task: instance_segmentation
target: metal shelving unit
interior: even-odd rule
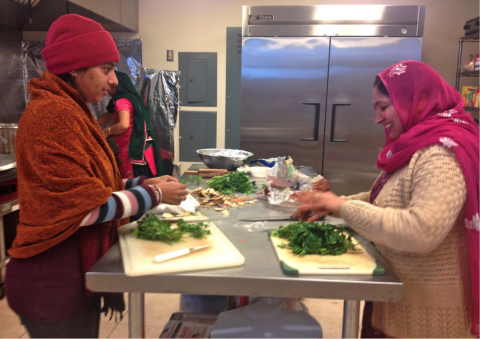
[[[463,47],[463,43],[466,42],[479,42],[479,33],[459,38],[459,48],[457,65],[456,82],[455,88],[458,92],[459,88],[460,78],[463,77],[479,77],[479,71],[477,71],[461,72],[461,62]]]
[[[479,71],[473,71],[461,72],[461,63],[463,47],[464,42],[480,42],[480,37],[479,33],[471,35],[459,38],[459,47],[457,67],[456,80],[455,89],[459,92],[460,78],[463,77],[479,77],[480,73]],[[474,112],[479,112],[479,108],[475,107],[464,107],[465,111]]]

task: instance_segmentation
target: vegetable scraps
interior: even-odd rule
[[[211,180],[207,181],[207,187],[215,190],[224,194],[234,194],[238,192],[247,194],[256,192],[256,188],[249,180],[249,176],[243,172],[236,171],[222,176],[217,176],[212,178]]]
[[[338,226],[324,223],[320,224],[303,221],[299,221],[291,224],[285,227],[281,226],[276,230],[272,232],[272,236],[283,238],[289,240],[289,244],[279,244],[278,246],[282,248],[287,248],[292,250],[294,254],[301,256],[308,254],[333,255],[340,255],[347,252],[348,249],[355,250],[355,246],[352,241],[352,235],[346,231],[343,225]]]
[[[201,239],[205,238],[205,234],[211,234],[211,231],[208,229],[209,225],[201,222],[194,224],[188,224],[182,219],[177,220],[177,228],[171,228],[172,225],[169,221],[161,220],[156,216],[152,214],[147,214],[144,218],[137,222],[138,226],[133,230],[133,234],[138,238],[149,240],[160,241],[170,244],[174,242],[180,241],[184,234],[190,233],[190,237]]]

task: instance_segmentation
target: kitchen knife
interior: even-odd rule
[[[160,219],[167,221],[171,223],[175,223],[182,219],[187,223],[200,222],[207,222],[212,221],[211,219],[207,218],[203,218],[187,219],[184,217],[173,217],[175,218],[170,218]]]
[[[298,218],[294,219],[293,219],[289,217],[268,218],[256,217],[258,218],[247,218],[239,219],[239,221],[247,221],[251,222],[264,221],[290,221],[295,222],[300,220]],[[326,217],[322,217],[317,220],[324,220],[325,218]]]
[[[202,246],[191,248],[185,248],[178,250],[170,252],[155,256],[153,261],[158,263],[173,259],[182,256],[186,255],[194,251],[200,250],[205,248],[211,246],[211,244],[207,244]]]

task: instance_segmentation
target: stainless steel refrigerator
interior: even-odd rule
[[[385,140],[384,126],[376,125],[372,99],[372,89],[375,76],[385,68],[399,61],[421,59],[423,29],[425,12],[425,6],[329,5],[313,6],[243,6],[241,86],[241,149],[253,152],[256,159],[290,155],[295,165],[310,166],[329,180],[333,191],[339,194],[351,194],[369,190],[379,172],[375,165]]]

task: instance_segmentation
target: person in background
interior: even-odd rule
[[[119,148],[118,153],[118,159],[120,172],[123,178],[131,178],[143,175],[149,178],[164,175],[164,169],[161,154],[148,114],[147,107],[127,74],[115,71],[118,81],[118,85],[109,89],[108,94],[112,97],[106,109],[111,113],[106,113],[97,120],[101,126],[110,120],[113,112],[116,124],[103,130],[105,137],[113,135]]]
[[[398,302],[366,302],[363,319],[362,337],[368,338],[403,337],[423,338],[470,337],[469,331],[478,338],[479,319],[479,129],[469,114],[464,112],[462,96],[443,80],[437,72],[427,65],[416,61],[404,61],[386,69],[376,77],[373,92],[373,101],[376,114],[375,123],[383,125],[386,135],[385,145],[378,157],[377,167],[383,171],[370,191],[351,196],[339,197],[332,192],[299,194],[298,199],[305,204],[293,215],[312,222],[327,211],[339,214],[351,228],[373,242],[376,248],[387,260],[404,285],[403,296]]]
[[[111,36],[98,22],[70,13],[61,17],[52,24],[47,34],[43,55],[47,69],[40,78],[30,80],[29,85],[31,99],[20,120],[16,137],[16,155],[19,186],[20,222],[17,227],[17,234],[9,253],[11,257],[6,273],[6,293],[9,305],[19,315],[31,338],[76,337],[98,337],[100,312],[121,313],[125,309],[122,293],[97,295],[85,288],[85,273],[115,244],[118,226],[128,222],[130,216],[140,215],[162,202],[177,205],[186,198],[187,192],[177,179],[167,176],[149,179],[142,177],[122,180],[113,154],[99,126],[86,103],[99,103],[110,89],[118,84],[114,69],[119,59],[119,53]]]

